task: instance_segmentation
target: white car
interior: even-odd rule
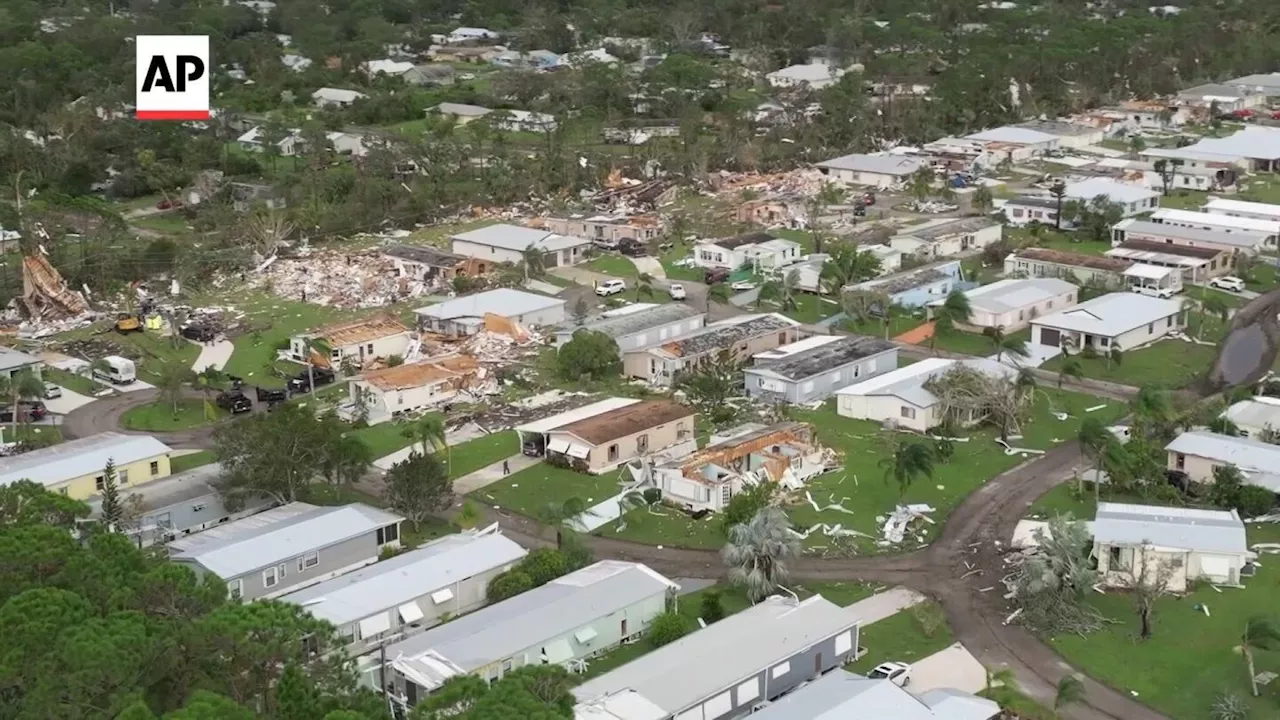
[[[596,286],[596,294],[603,297],[623,293],[626,289],[626,285],[624,281],[617,279],[613,279],[602,282]]]
[[[756,285],[753,281],[739,281],[731,284],[731,289],[735,291],[745,291],[755,289]]]
[[[892,661],[879,664],[870,672],[866,675],[870,679],[885,679],[901,687],[906,687],[910,681],[911,665],[901,662]]]
[[[62,397],[62,388],[56,384],[50,383],[45,383],[45,391],[44,395],[45,399],[53,399]]]
[[[1245,283],[1242,279],[1231,276],[1224,276],[1211,279],[1208,284],[1211,287],[1234,292],[1241,292],[1245,290]]]
[[[669,286],[668,291],[671,298],[675,300],[684,300],[687,296],[685,288],[682,284],[675,283]]]

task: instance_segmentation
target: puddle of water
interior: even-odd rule
[[[1267,345],[1266,336],[1260,324],[1256,323],[1232,331],[1224,342],[1216,366],[1218,380],[1229,385],[1239,384],[1261,367],[1267,360]]]

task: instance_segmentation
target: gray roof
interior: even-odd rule
[[[261,568],[270,566],[372,532],[377,528],[401,522],[403,517],[363,504],[319,507],[305,503],[295,502],[170,542],[170,559],[194,563],[224,579],[230,579]]]
[[[895,295],[917,288],[959,277],[959,264],[958,260],[938,265],[918,268],[892,275],[886,277],[857,284],[851,287],[861,290],[870,290]]]
[[[1244,248],[1257,248],[1264,245],[1267,234],[1262,232],[1239,230],[1216,230],[1197,227],[1189,227],[1130,218],[1117,223],[1113,228],[1129,233],[1147,234],[1190,241]],[[1176,247],[1168,251],[1177,253]]]
[[[155,481],[129,487],[125,492],[129,495],[140,497],[144,511],[150,511],[214,494],[219,492],[213,483],[221,477],[222,467],[218,462],[201,466]],[[100,510],[101,496],[95,496],[87,501],[94,515]]]
[[[563,327],[558,332],[571,334],[580,329],[601,332],[613,338],[623,337],[698,316],[705,315],[704,311],[683,303],[668,303],[643,310],[611,317],[604,317],[584,324]]]
[[[382,249],[383,254],[392,257],[436,267],[454,267],[467,259],[463,256],[432,247],[411,245],[391,245]]]
[[[428,652],[456,668],[456,673],[465,673],[488,664],[512,657],[516,653],[571,633],[641,601],[662,595],[679,586],[644,565],[607,559],[556,579],[542,586],[458,618],[418,635],[387,647],[386,657],[425,675],[432,670],[429,663],[416,662]],[[438,677],[442,683],[448,677]]]
[[[280,597],[279,601],[301,605],[313,616],[339,626],[358,621],[399,606],[484,573],[517,561],[528,553],[522,547],[499,533],[461,533],[440,538],[414,550]]]
[[[1130,292],[1114,292],[1070,307],[1065,310],[1040,317],[1031,321],[1033,325],[1038,325],[1113,338],[1136,328],[1167,318],[1180,312],[1183,303],[1177,299],[1163,299]]]
[[[1148,544],[1161,547],[1215,553],[1242,554],[1247,552],[1245,527],[1235,510],[1227,511],[1103,502],[1099,504],[1092,527],[1096,543],[1111,545],[1129,545]]]
[[[874,680],[842,670],[837,670],[783,697],[751,715],[752,720],[988,720],[1001,714],[998,703],[958,690],[942,689],[925,692],[918,697],[887,680]]]
[[[844,170],[882,174],[900,177],[910,176],[927,163],[923,160],[911,157],[892,155],[851,154],[816,163],[816,167],[821,168]]]
[[[1057,202],[1056,198],[1049,197],[1029,196],[1018,196],[1008,200],[1005,204],[1005,208],[1010,205],[1021,207],[1033,207],[1046,209],[1057,210]]]
[[[855,627],[859,622],[853,613],[817,595],[798,603],[790,598],[773,596],[752,607],[694,632],[579,686],[572,691],[579,702],[590,703],[617,693],[633,692],[667,713],[675,714],[736,685],[802,650]]]
[[[833,371],[847,364],[896,349],[896,345],[889,341],[869,336],[848,335],[833,341],[769,364],[763,367],[750,367],[745,370],[750,373],[772,376],[795,382],[823,373]]]
[[[1253,472],[1280,472],[1280,446],[1274,445],[1250,438],[1224,435],[1203,431],[1189,431],[1181,434],[1166,446],[1166,451],[1205,458],[1236,466],[1247,474]]]
[[[1096,133],[1100,130],[1092,126],[1063,121],[1049,120],[1036,120],[1017,124],[1013,126],[1059,136],[1068,137]]]
[[[1135,203],[1158,198],[1160,193],[1147,188],[1102,177],[1096,177],[1084,181],[1067,184],[1065,188],[1065,197],[1085,202],[1089,202],[1100,196],[1105,196],[1109,201],[1124,204]]]
[[[1268,74],[1254,74],[1236,78],[1226,81],[1225,84],[1240,87],[1244,87],[1261,91],[1271,95],[1280,94],[1280,73],[1270,73]]]
[[[1179,92],[1177,96],[1185,98],[1200,98],[1208,96],[1223,97],[1242,99],[1251,94],[1257,94],[1243,88],[1237,84],[1220,84],[1208,83],[1188,88]]]
[[[965,292],[973,308],[997,314],[1018,310],[1059,296],[1077,291],[1079,287],[1069,282],[1054,278],[1037,278],[1017,279],[1011,278],[975,288]]]
[[[1265,397],[1244,400],[1231,405],[1221,415],[1242,428],[1260,428],[1271,426],[1280,431],[1280,403],[1273,398]]]
[[[106,432],[13,456],[0,459],[0,486],[5,486],[22,479],[27,479],[48,487],[102,470],[110,459],[119,467],[149,458],[168,454],[172,449],[154,437],[146,435],[127,435],[116,432]]]
[[[0,370],[7,371],[38,364],[42,362],[37,358],[14,349],[5,347],[0,347]]]
[[[778,314],[739,316],[708,325],[692,333],[671,340],[660,346],[662,350],[676,357],[693,357],[731,347],[747,339],[758,337],[798,326],[796,322]]]
[[[953,235],[971,233],[998,225],[997,221],[984,217],[972,217],[968,218],[945,219],[929,221],[913,227],[903,227],[896,237],[911,237],[926,241],[936,241]]]
[[[588,239],[562,235],[532,228],[500,223],[480,228],[451,236],[453,241],[462,241],[520,252],[536,247],[548,252],[590,244]]]
[[[922,693],[918,696],[921,701],[930,707],[933,713],[933,717],[939,720],[991,720],[999,716],[1001,712],[998,703],[952,688],[940,688]]]
[[[493,112],[491,109],[480,106],[458,103],[445,102],[437,105],[430,109],[436,112],[463,117],[481,117]]]
[[[1022,127],[1012,126],[1002,126],[964,136],[965,139],[986,142],[1021,144],[1036,144],[1051,143],[1059,139],[1056,135]]]
[[[1010,376],[1016,374],[1016,368],[985,358],[971,358],[960,360],[941,358],[928,358],[848,386],[837,391],[838,395],[869,396],[892,396],[921,408],[932,407],[939,399],[924,386],[930,380],[943,375],[957,365],[962,365],[991,376]]]
[[[487,312],[506,317],[512,317],[565,304],[564,300],[527,292],[506,288],[499,288],[457,298],[435,305],[414,310],[415,314],[419,316],[450,320],[461,318],[482,318]]]

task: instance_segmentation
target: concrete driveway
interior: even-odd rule
[[[55,414],[64,415],[78,408],[93,402],[96,398],[77,393],[64,387],[61,395],[56,398],[48,398],[43,401],[48,411]]]
[[[662,280],[666,279],[665,269],[660,261],[656,258],[649,256],[642,256],[640,257],[628,257],[639,273],[646,273],[656,280]]]
[[[984,689],[987,677],[985,668],[971,653],[957,642],[948,648],[925,658],[913,664],[910,684],[908,688],[912,693],[918,695],[938,688],[952,688],[972,693],[976,693]]]

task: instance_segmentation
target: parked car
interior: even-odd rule
[[[45,388],[44,399],[54,399],[62,397],[62,388],[56,384],[50,383],[45,383]]]
[[[894,661],[890,661],[879,664],[871,671],[866,675],[870,679],[885,679],[901,687],[905,687],[910,683],[911,666],[905,663]]]
[[[682,300],[686,299],[687,295],[686,291],[683,285],[678,283],[674,283],[669,286],[668,291],[671,298],[675,300]]]
[[[44,418],[47,414],[47,410],[41,401],[18,402],[19,418],[26,422],[34,422]],[[13,422],[14,418],[13,408],[13,404],[7,404],[0,408],[0,422]]]
[[[631,257],[641,257],[648,254],[648,249],[646,245],[635,240],[627,239],[619,243],[619,250],[623,255]]]
[[[210,326],[199,324],[191,324],[183,326],[179,331],[182,337],[198,342],[210,342],[214,340],[216,336],[216,332]]]
[[[1239,293],[1245,291],[1245,283],[1242,279],[1232,276],[1224,276],[1211,279],[1208,283],[1210,287]]]
[[[256,398],[259,402],[276,403],[285,401],[287,398],[287,394],[286,390],[270,389],[255,386]]]
[[[1163,299],[1171,298],[1177,293],[1171,288],[1161,288],[1141,286],[1134,285],[1130,288],[1133,292]]]
[[[708,268],[704,274],[704,282],[709,285],[725,281],[729,278],[730,274],[729,270],[722,268]]]
[[[218,394],[215,400],[217,406],[234,414],[240,414],[252,411],[252,403],[240,390],[229,390]]]
[[[314,379],[314,385],[317,387],[334,382],[335,378],[335,374],[332,370],[324,368],[315,367],[311,376],[305,371],[299,375],[289,380],[287,386],[290,391],[295,394],[309,392],[310,390],[312,379]]]
[[[756,288],[756,284],[751,281],[739,281],[734,283],[730,286],[733,291],[748,291]]]
[[[607,250],[616,250],[619,246],[618,241],[610,238],[597,238],[592,240],[592,245],[595,247]]]
[[[624,281],[619,279],[613,279],[602,282],[596,286],[596,295],[605,297],[624,292],[626,289],[626,285]]]

